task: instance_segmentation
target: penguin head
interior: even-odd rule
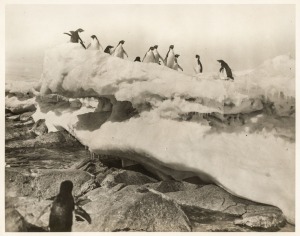
[[[179,54],[175,54],[175,56],[177,59],[180,55]]]
[[[77,32],[84,32],[84,30],[80,28],[75,31]]]
[[[63,181],[60,186],[60,192],[58,193],[63,194],[67,194],[71,193],[73,188],[73,184],[72,181],[68,180],[64,181]]]
[[[170,47],[170,49],[174,49],[174,45],[170,45],[169,49]]]
[[[148,49],[153,51],[154,49],[154,47],[151,47]]]
[[[96,39],[98,38],[94,35],[92,35],[91,38],[93,39],[97,38]]]
[[[195,57],[200,59],[200,57],[201,56],[197,55]]]
[[[225,63],[223,60],[217,60],[218,62],[222,64]]]
[[[109,45],[106,47],[109,49],[113,48],[113,46]]]
[[[154,49],[157,49],[158,47],[158,45],[156,45],[155,44]]]
[[[118,43],[120,44],[124,44],[125,42],[126,41],[122,40]]]
[[[140,63],[140,57],[136,57],[134,61],[139,61]]]

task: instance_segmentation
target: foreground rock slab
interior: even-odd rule
[[[92,224],[88,224],[84,222],[75,224],[72,231],[144,231],[174,232],[191,231],[190,221],[186,215],[179,206],[173,201],[154,191],[150,191],[145,188],[132,185],[133,186],[128,186],[112,194],[107,191],[106,192],[102,191],[101,196],[93,201],[88,203],[83,206],[83,209],[91,216]]]

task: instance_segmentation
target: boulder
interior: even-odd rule
[[[116,171],[115,171],[110,174],[109,173],[101,183],[101,186],[105,187],[110,188],[117,185],[119,183],[123,183],[126,185],[141,185],[149,183],[157,182],[158,181],[141,173],[133,171],[120,169]]]
[[[8,232],[27,232],[28,230],[27,224],[24,218],[16,209],[12,208],[9,208],[5,209],[5,231]]]
[[[168,232],[191,231],[189,219],[177,204],[163,195],[153,191],[149,191],[144,188],[141,189],[136,186],[128,186],[112,194],[102,191],[102,195],[97,199],[84,205],[82,208],[89,214],[92,220],[91,224],[84,222],[74,224],[73,231],[104,231],[108,232],[115,231],[151,231]]]
[[[39,169],[34,173],[35,177],[34,182],[34,196],[44,199],[47,199],[55,197],[58,194],[61,182],[67,180],[72,181],[74,186],[73,189],[73,196],[79,196],[81,195],[90,189],[95,187],[94,184],[94,177],[88,173],[84,171],[78,170],[71,170],[49,169]]]

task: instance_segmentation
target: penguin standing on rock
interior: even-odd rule
[[[124,53],[128,58],[128,55],[125,50],[124,51],[123,44],[126,42],[123,40],[121,40],[118,44],[116,48],[114,50],[112,54],[114,56],[124,59]]]
[[[202,64],[200,60],[200,56],[198,55],[196,55],[196,64],[194,68],[194,70],[196,74],[204,72],[203,71],[203,69]]]
[[[98,39],[95,35],[92,35],[91,38],[92,38],[91,42],[87,47],[87,49],[92,50],[100,50],[100,47],[103,51],[103,48]]]
[[[112,54],[112,50],[110,50],[114,47],[110,45],[109,45],[105,48],[104,52],[111,55]]]
[[[71,43],[78,43],[80,40],[80,44],[86,49],[86,48],[82,40],[79,35],[79,33],[83,32],[84,30],[80,28],[75,31],[68,31],[72,34],[67,33],[63,33],[70,36],[71,37],[70,40]]]
[[[72,195],[73,183],[68,180],[61,182],[59,194],[55,197],[55,198],[52,205],[50,214],[49,223],[50,232],[71,232],[72,228],[73,220],[73,212],[75,207],[74,200],[73,196]]]
[[[155,58],[155,62],[158,64],[160,64],[160,61],[159,61],[161,58],[161,61],[165,61],[164,60],[161,56],[157,50],[158,46],[159,45],[155,45],[154,48],[153,53]]]
[[[182,70],[183,71],[182,67],[178,64],[178,60],[177,62],[179,56],[181,55],[177,54],[175,56],[173,69],[176,70],[178,70],[178,68]]]
[[[164,63],[167,67],[172,68],[173,68],[175,60],[175,55],[173,49],[174,49],[174,45],[170,45],[169,47],[168,54],[167,52],[166,56],[164,60]]]
[[[142,61],[142,62],[149,63],[155,63],[155,59],[153,51],[154,49],[154,47],[150,47],[148,51],[146,53]]]
[[[233,75],[232,77],[232,72],[230,68],[226,62],[222,60],[217,60],[220,64],[221,62],[221,67],[219,71],[221,73],[225,70],[227,78],[229,78],[233,80],[234,80]]]

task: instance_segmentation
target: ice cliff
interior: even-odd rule
[[[295,213],[295,60],[287,56],[280,56],[268,61],[251,71],[236,73],[234,82],[220,80],[218,74],[209,73],[190,76],[159,65],[134,62],[114,57],[97,51],[85,50],[79,45],[68,43],[56,47],[46,52],[42,77],[40,83],[40,92],[36,100],[38,107],[33,119],[45,119],[49,130],[66,129],[94,153],[115,155],[142,163],[151,170],[156,170],[174,178],[184,178],[194,175],[200,176],[204,180],[213,182],[234,194],[251,200],[276,206],[282,210],[290,222],[294,222]]]

